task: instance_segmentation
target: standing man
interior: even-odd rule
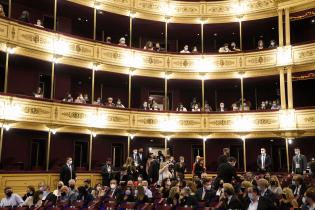
[[[258,156],[257,161],[258,171],[264,173],[270,171],[272,160],[271,162],[271,158],[267,153],[266,155],[266,150],[265,148],[261,148],[261,154]]]
[[[62,181],[65,185],[69,186],[68,182],[72,179],[76,179],[76,175],[74,167],[72,163],[73,163],[72,159],[71,157],[67,157],[66,160],[66,164],[63,166],[62,167],[60,171],[60,181]]]
[[[133,160],[136,167],[138,167],[139,162],[139,158],[138,151],[139,150],[135,149],[134,148],[133,153],[131,156]]]
[[[227,159],[229,158],[230,154],[230,149],[228,148],[223,148],[223,154],[219,156],[218,161],[217,159],[218,165],[219,168],[220,164],[225,163],[227,163]]]
[[[143,148],[139,148],[138,151],[138,170],[140,175],[142,175],[142,178],[147,179],[146,169],[145,166],[146,168],[146,163],[147,161],[145,157],[144,156]]]
[[[102,182],[103,186],[109,186],[110,181],[113,177],[112,176],[112,167],[111,160],[109,157],[106,161],[106,162],[101,168]]]
[[[294,149],[295,153],[295,156],[293,156],[292,163],[292,173],[299,174],[307,173],[306,172],[307,164],[307,160],[306,156],[301,154],[300,152],[300,148],[296,148]]]

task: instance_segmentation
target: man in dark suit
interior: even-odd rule
[[[290,186],[290,189],[291,187],[293,193],[299,204],[302,204],[302,197],[303,197],[305,192],[307,188],[304,182],[303,176],[299,174],[297,174],[293,176],[292,182]]]
[[[245,209],[248,210],[276,210],[276,208],[273,202],[271,202],[266,198],[260,195],[258,188],[254,187],[250,187],[246,190],[248,191],[248,195],[250,199],[250,204],[249,202]]]
[[[159,175],[160,164],[156,156],[154,155],[153,154],[153,159],[150,164],[149,167],[148,172],[148,176],[150,183],[150,184],[155,183],[158,181]]]
[[[259,190],[261,197],[263,197],[271,201],[271,202],[275,202],[276,198],[275,194],[268,188],[269,186],[269,182],[265,179],[262,178],[257,181],[257,187]]]
[[[235,166],[236,162],[236,159],[233,157],[229,157],[227,163],[223,163],[219,166],[218,171],[218,175],[216,179],[216,184],[218,184],[217,182],[221,180],[221,178],[224,182],[225,183],[231,183],[233,177],[234,178],[238,179],[236,172]]]
[[[138,150],[136,149],[134,149],[132,155],[131,156],[133,160],[136,167],[138,166],[139,157],[138,152]]]
[[[146,168],[145,169],[146,165],[146,161],[147,161],[144,155],[143,148],[139,148],[138,151],[138,169],[139,175],[141,175],[143,179],[147,179]]]
[[[112,167],[111,160],[112,159],[108,158],[105,164],[101,167],[101,171],[102,179],[103,186],[109,186],[109,183],[112,178],[112,172],[113,168]]]
[[[299,174],[301,174],[306,173],[307,165],[307,160],[306,156],[301,154],[299,148],[295,148],[294,150],[295,152],[295,156],[293,156],[292,161],[292,173]]]
[[[116,204],[120,204],[120,203],[122,200],[124,195],[123,191],[119,188],[117,184],[117,180],[114,180],[114,179],[110,181],[110,187],[107,192],[106,192],[104,196],[105,198],[116,202]]]
[[[224,183],[223,185],[223,189],[224,195],[220,200],[218,205],[219,209],[244,209],[242,205],[242,204],[238,198],[235,194],[235,192],[233,186],[229,183]]]
[[[223,148],[223,154],[219,156],[218,161],[217,159],[218,164],[218,168],[222,163],[227,163],[228,158],[230,155],[230,149],[228,148]]]
[[[266,150],[265,148],[261,148],[261,154],[258,156],[257,161],[258,171],[260,172],[264,172],[262,173],[270,171],[272,163],[271,158],[267,153],[266,155]]]
[[[68,186],[68,183],[70,179],[76,179],[76,175],[74,167],[72,163],[73,162],[71,157],[67,157],[66,160],[66,164],[63,166],[62,167],[60,171],[60,181],[61,181],[66,185]]]
[[[201,202],[205,202],[207,207],[208,206],[209,206],[213,200],[214,200],[216,195],[216,191],[215,190],[211,188],[211,179],[206,178],[206,179],[203,180],[203,187],[199,188],[196,192],[196,196],[197,200]]]

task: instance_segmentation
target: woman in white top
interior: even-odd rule
[[[165,162],[162,162],[160,165],[159,174],[158,185],[161,185],[162,181],[163,180],[167,178],[171,179],[172,178],[172,174],[169,170],[169,166],[174,164],[171,161],[170,163],[170,158],[168,155],[165,159]]]
[[[53,193],[56,197],[60,197],[61,195],[61,189],[64,185],[65,184],[61,181],[60,180],[57,184],[57,189],[54,190]]]

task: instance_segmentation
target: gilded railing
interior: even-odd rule
[[[15,51],[16,53],[41,59],[51,61],[54,54],[60,55],[59,62],[82,67],[91,68],[93,62],[100,63],[98,70],[105,70],[118,71],[127,70],[131,67],[136,69],[149,71],[153,74],[160,73],[165,71],[177,73],[196,73],[200,72],[219,73],[224,77],[228,71],[229,73],[244,71],[254,74],[267,69],[274,70],[280,66],[291,65],[301,65],[296,70],[310,70],[306,64],[313,64],[315,60],[315,43],[307,44],[285,48],[242,53],[221,54],[209,55],[190,55],[163,53],[157,53],[120,47],[71,37],[36,28],[5,19],[0,19],[0,38],[1,48],[4,52],[7,44],[17,46]],[[278,71],[269,71],[273,75]],[[268,70],[263,72],[268,74]]]
[[[194,23],[198,25],[200,18],[207,19],[211,23],[217,23],[238,21],[237,16],[244,14],[243,20],[250,20],[264,18],[273,16],[277,16],[277,9],[282,8],[291,7],[294,11],[294,6],[299,10],[314,6],[313,1],[311,0],[286,0],[252,0],[240,1],[236,0],[214,1],[208,2],[198,1],[198,2],[163,0],[96,0],[98,1],[90,0],[67,0],[75,3],[87,6],[122,15],[128,15],[130,11],[136,13],[136,17],[152,20],[163,21],[165,16],[172,16],[172,22],[185,23]]]
[[[231,133],[279,132],[292,131],[306,131],[315,129],[315,110],[310,109],[304,110],[287,110],[263,112],[255,112],[235,113],[231,112],[221,113],[185,113],[163,112],[150,112],[122,109],[111,109],[95,106],[80,105],[40,100],[1,95],[0,98],[0,119],[3,124],[14,124],[15,122],[26,123],[36,123],[51,127],[61,127],[65,126],[80,127],[92,130],[109,130],[113,129],[122,131],[117,133],[123,134],[127,132],[140,132],[145,131],[149,132],[172,133],[175,135],[178,133]]]

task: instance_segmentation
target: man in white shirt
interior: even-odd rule
[[[248,206],[244,209],[251,210],[275,210],[276,208],[273,203],[274,202],[269,202],[271,201],[261,196],[260,195],[258,188],[254,187],[249,187],[247,191],[248,191],[248,196],[250,200],[250,202]]]
[[[11,187],[7,187],[4,189],[5,197],[1,200],[0,205],[0,207],[9,207],[18,206],[22,204],[23,203],[23,199],[18,195],[14,193],[13,192],[13,191]]]
[[[153,197],[152,192],[148,187],[148,182],[145,180],[144,179],[141,183],[142,187],[143,186],[145,194],[149,199],[152,199]]]

